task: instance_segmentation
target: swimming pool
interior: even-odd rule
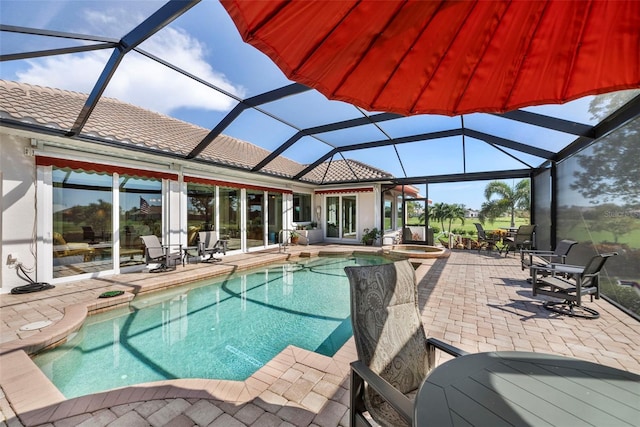
[[[246,379],[290,344],[329,356],[333,355],[352,335],[350,320],[349,285],[343,270],[346,265],[380,264],[388,261],[380,257],[320,258],[274,266],[242,273],[223,280],[204,282],[134,299],[130,308],[111,311],[89,317],[78,333],[63,345],[34,357],[34,361],[66,398],[70,398],[124,386],[153,381],[182,378],[199,378],[241,380]]]

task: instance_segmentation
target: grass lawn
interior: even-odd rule
[[[467,231],[468,235],[470,231],[474,236],[476,233],[476,228],[474,223],[481,222],[476,218],[466,218],[463,225],[460,220],[452,222],[451,230],[453,231],[454,229]],[[510,217],[497,218],[493,223],[488,222],[488,221],[483,224],[483,228],[488,231],[510,227]],[[515,227],[519,227],[521,225],[529,224],[529,218],[516,218],[515,223]],[[441,228],[439,223],[433,222],[429,225]],[[445,222],[445,229],[448,229],[448,222]],[[420,225],[418,224],[413,224],[409,221],[408,225]]]

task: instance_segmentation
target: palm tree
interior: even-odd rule
[[[441,226],[441,231],[444,232],[445,230],[445,223],[447,212],[447,204],[442,202],[434,204],[431,208],[429,212],[430,218],[438,222]]]
[[[442,231],[445,232],[445,223],[448,222],[447,234],[451,232],[452,221],[459,219],[463,225],[464,224],[465,214],[465,206],[460,204],[448,204],[441,202],[429,207],[428,208],[428,214],[430,219],[439,222]]]
[[[465,206],[460,204],[447,204],[446,207],[446,215],[445,217],[448,222],[448,233],[452,232],[451,231],[452,222],[455,220],[460,220],[462,225],[464,225],[465,217]]]
[[[479,215],[480,222],[484,223],[486,218],[491,222],[508,211],[511,215],[511,227],[515,227],[515,209],[528,209],[530,204],[530,183],[529,179],[523,179],[517,183],[512,187],[506,183],[501,181],[491,181],[485,189],[485,197],[488,201],[483,203]],[[501,198],[492,200],[490,199],[494,194]]]

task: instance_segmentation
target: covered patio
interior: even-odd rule
[[[607,18],[628,17],[632,31],[595,54],[584,47],[600,37],[598,31],[575,40],[568,67],[585,71],[607,65],[627,73],[621,82],[602,81],[572,93],[570,81],[560,82],[561,94],[555,98],[467,108],[465,94],[444,98],[453,108],[429,111],[417,98],[409,110],[383,109],[384,104],[352,105],[347,96],[328,94],[305,77],[299,79],[243,41],[256,35],[232,1],[212,2],[172,0],[165,3],[141,2],[143,11],[118,25],[85,30],[73,6],[62,6],[61,21],[44,23],[4,2],[0,31],[3,36],[0,112],[2,184],[1,259],[0,281],[16,287],[16,262],[32,261],[34,274],[47,274],[57,280],[55,290],[10,296],[5,284],[0,291],[0,421],[12,426],[78,425],[349,426],[349,363],[357,359],[353,338],[331,358],[290,346],[245,382],[182,379],[142,385],[66,400],[26,355],[51,345],[79,327],[87,314],[130,303],[134,295],[298,256],[382,250],[354,245],[365,226],[402,234],[407,218],[406,201],[424,203],[420,227],[429,228],[428,204],[453,193],[456,185],[475,185],[475,192],[490,181],[530,180],[529,223],[537,225],[536,248],[553,249],[562,238],[579,241],[567,262],[582,265],[595,254],[617,251],[602,273],[603,299],[587,303],[601,313],[595,321],[558,315],[543,308],[544,297],[534,297],[518,257],[484,251],[453,250],[447,259],[412,259],[418,279],[419,304],[426,334],[472,353],[509,350],[548,353],[573,357],[640,374],[640,297],[630,285],[640,283],[640,71],[637,67],[640,19],[639,3],[627,2]],[[212,217],[210,195],[201,226],[234,239],[234,252],[215,265],[188,264],[158,277],[129,268],[128,262],[143,266],[143,250],[132,244],[125,218],[117,216],[126,208],[132,217],[155,216],[157,229],[143,231],[182,243],[191,225],[187,204],[187,187],[212,187],[217,198],[224,192],[233,220]],[[56,229],[72,211],[55,205],[48,189],[65,187],[113,192],[114,205],[100,206],[101,239],[81,243],[93,251],[75,264],[101,262],[108,265],[73,281],[75,265],[55,266]],[[323,244],[291,247],[288,253],[280,253],[272,236],[295,226],[294,200],[302,193],[309,215],[297,222],[306,226],[318,222]],[[343,196],[347,207],[370,213],[352,229],[334,222]],[[80,87],[40,80],[37,70],[61,77],[78,69]],[[87,15],[114,18],[108,2],[96,2]],[[129,180],[137,184],[127,205],[115,201]],[[96,300],[99,293],[122,289],[126,294],[107,302]],[[182,124],[178,129],[156,119],[163,114]],[[266,230],[265,212],[277,205],[270,218],[279,218]],[[528,82],[546,81],[535,73],[524,77],[524,93]],[[139,104],[160,93],[167,103]],[[185,59],[186,46],[198,52],[194,62]],[[86,181],[78,183],[69,178],[80,170]],[[203,51],[209,36],[216,55]],[[588,23],[590,9],[578,6]],[[474,80],[475,65],[462,86]],[[495,31],[496,39],[505,39],[505,30]],[[40,329],[22,327],[47,321]],[[493,76],[479,67],[478,76]],[[353,75],[366,77],[367,67]],[[631,64],[606,59],[612,55]],[[536,16],[543,22],[545,7]]]
[[[233,256],[216,265],[189,264],[161,277],[142,273],[122,275],[109,280],[89,280],[36,294],[0,295],[0,307],[3,313],[0,376],[4,395],[0,405],[5,422],[9,425],[37,426],[50,423],[134,425],[180,425],[185,422],[200,425],[293,425],[348,426],[348,388],[349,364],[356,356],[352,338],[332,359],[290,346],[245,382],[206,380],[178,380],[142,385],[75,399],[66,400],[43,379],[43,375],[28,359],[9,349],[45,341],[78,321],[67,317],[84,316],[79,308],[99,309],[97,295],[107,290],[141,291],[210,275],[289,257],[377,250],[370,248],[329,245],[302,247],[286,256],[271,252]],[[533,298],[527,272],[522,270],[517,258],[477,252],[452,250],[450,258],[433,260],[415,259],[420,308],[427,336],[439,338],[472,353],[499,350],[533,351],[575,357],[640,374],[640,325],[608,302],[600,299],[589,304],[601,312],[601,318],[590,321],[557,315],[541,307],[545,297]],[[39,331],[22,332],[19,327],[41,320],[53,320],[55,324]]]

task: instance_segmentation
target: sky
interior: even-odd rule
[[[219,89],[213,90],[137,53],[127,54],[109,84],[104,95],[211,129],[241,100],[291,83],[267,56],[243,42],[224,8],[215,0],[204,0],[142,44],[139,48],[170,62]],[[411,143],[352,152],[345,155],[401,177],[409,177],[519,168],[541,165],[543,159],[506,149],[501,151],[479,140],[457,137],[417,143]],[[0,5],[0,24],[102,36],[118,40],[163,5],[163,1],[147,0],[115,1],[79,0],[65,1],[1,0]],[[315,90],[263,106],[265,111],[283,117],[285,122],[279,122],[261,111],[247,110],[223,132],[272,151],[300,129],[363,116],[363,112],[350,104],[328,100]],[[4,62],[0,64],[0,78],[87,93],[92,89],[111,53],[110,49],[82,53]],[[303,164],[311,163],[334,147],[413,134],[458,128],[462,125],[459,117],[430,116],[429,120],[419,117],[381,123],[378,127],[372,126],[306,137],[285,152],[284,156]],[[521,141],[554,151],[573,141],[575,137],[484,114],[472,114],[464,117],[465,126],[502,137]],[[478,210],[484,200],[485,182],[430,185],[429,196],[434,202],[459,203]],[[83,43],[53,38],[1,32],[0,50],[2,54],[49,49]],[[590,97],[561,106],[533,107],[529,110],[555,115],[588,124],[594,123],[587,110]]]

